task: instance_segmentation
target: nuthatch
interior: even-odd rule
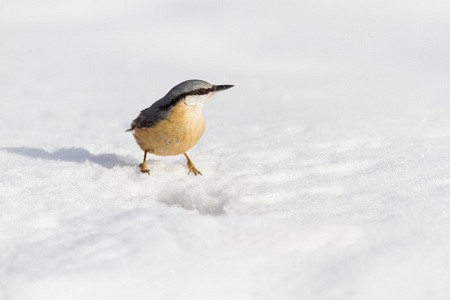
[[[184,154],[187,159],[187,165],[189,169],[194,175],[201,174],[195,167],[187,155],[186,152],[197,144],[203,133],[205,128],[205,122],[202,113],[202,107],[210,98],[215,92],[231,88],[234,85],[213,85],[201,80],[188,80],[179,84],[173,88],[162,98],[154,103],[148,108],[142,111],[136,119],[132,121],[131,128],[126,131],[132,131],[137,143],[144,152],[144,157],[143,162],[140,166],[142,173],[149,173],[146,163],[146,159],[147,153],[164,156]]]

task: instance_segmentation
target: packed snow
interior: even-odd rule
[[[449,1],[179,1],[107,1],[5,0],[0,11],[0,300],[56,299],[450,299],[450,17]],[[187,79],[201,79],[214,84],[234,84],[235,88],[216,94],[203,108],[207,130],[198,144],[187,153],[204,176],[189,175],[184,156],[148,157],[149,175],[138,172],[143,155],[127,128],[140,111],[165,95],[173,86]]]

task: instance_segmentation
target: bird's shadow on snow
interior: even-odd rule
[[[7,148],[3,148],[1,149],[11,153],[33,158],[37,158],[49,160],[55,160],[73,162],[82,162],[89,161],[93,163],[97,164],[105,168],[111,169],[116,166],[132,166],[133,164],[128,163],[121,157],[115,154],[91,154],[88,150],[81,148],[63,148],[59,149],[54,152],[48,152],[42,149],[37,148],[21,147],[11,147]]]

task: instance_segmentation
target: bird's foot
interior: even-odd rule
[[[138,166],[142,169],[140,169],[141,173],[146,173],[150,175],[150,171],[147,167],[146,163],[142,163]]]
[[[196,169],[192,162],[190,160],[189,162],[188,160],[187,165],[189,169],[188,175],[189,174],[192,172],[196,177],[198,174],[202,175],[202,173]]]

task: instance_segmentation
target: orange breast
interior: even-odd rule
[[[194,108],[186,105],[180,101],[171,111],[166,119],[159,122],[152,127],[143,129],[135,128],[133,133],[136,140],[141,149],[150,153],[163,156],[183,154],[193,147],[200,140],[205,128],[205,122],[203,117],[201,108]]]

